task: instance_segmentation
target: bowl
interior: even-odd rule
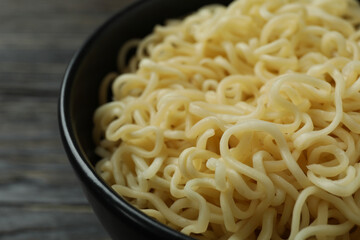
[[[195,11],[205,4],[229,4],[230,0],[150,0],[139,0],[120,11],[99,27],[89,38],[73,57],[66,71],[61,87],[58,110],[60,131],[64,147],[73,168],[80,181],[86,196],[98,218],[113,239],[123,239],[125,235],[127,239],[193,239],[156,221],[131,205],[124,199],[112,190],[95,172],[94,165],[99,159],[94,152],[95,146],[92,140],[93,114],[98,105],[98,95],[100,82],[106,74],[116,70],[116,64],[117,54],[122,44],[133,38],[142,38],[151,32],[156,24],[162,24],[166,19],[178,18]]]

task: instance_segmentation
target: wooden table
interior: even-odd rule
[[[0,0],[0,240],[59,239],[96,240],[109,238],[92,211],[68,162],[59,135],[57,117],[57,102],[59,89],[65,69],[73,54],[96,27],[121,8],[133,0],[50,0]]]

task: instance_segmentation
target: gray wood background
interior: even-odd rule
[[[64,72],[71,57],[91,32],[110,16],[132,0],[0,0],[0,240],[62,239],[87,240],[110,239],[93,213],[68,162],[59,136],[57,120],[57,105],[58,93]]]

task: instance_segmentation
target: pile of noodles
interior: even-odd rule
[[[142,40],[133,40],[124,45],[119,57],[119,74],[111,73],[105,79],[100,91],[101,105],[94,114],[94,135],[100,160],[95,169],[115,191],[146,214],[183,233],[201,239],[360,239],[360,86],[360,32],[357,27],[360,22],[360,6],[353,0],[236,0],[227,7],[218,5],[206,6],[181,20],[170,20],[163,26],[156,26],[151,34]],[[113,101],[105,103],[106,89],[111,82]],[[127,64],[126,59],[128,51],[137,46],[136,54]]]

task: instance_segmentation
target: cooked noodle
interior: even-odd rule
[[[216,5],[207,6],[181,20],[171,20],[163,26],[156,26],[152,34],[141,40],[133,40],[124,45],[119,55],[119,75],[112,73],[104,80],[100,93],[101,106],[96,110],[94,136],[97,146],[96,152],[102,159],[96,164],[96,170],[115,191],[145,213],[163,223],[185,234],[200,239],[360,239],[360,94],[360,31],[357,27],[360,22],[360,8],[357,2],[352,0],[236,0],[227,7]],[[112,84],[112,101],[106,103],[107,85]],[[130,62],[126,61],[128,53],[134,46],[138,50]]]

